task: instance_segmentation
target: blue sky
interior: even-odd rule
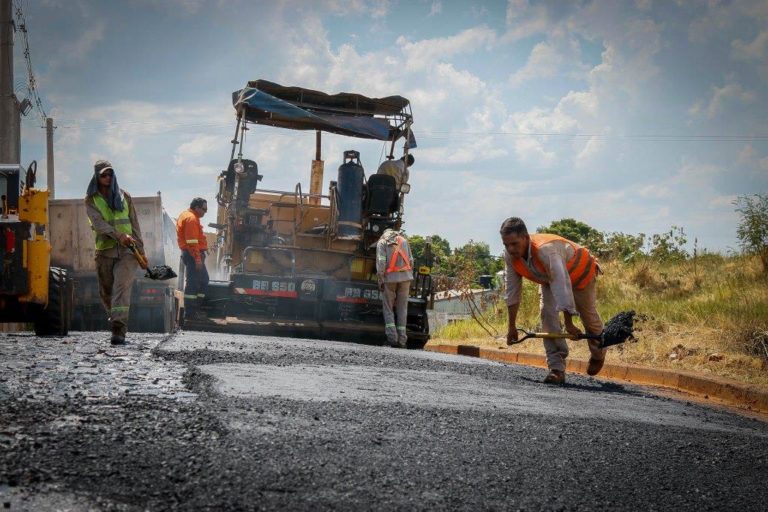
[[[456,247],[471,240],[488,242],[494,254],[502,251],[497,229],[507,216],[521,216],[531,229],[570,216],[605,232],[658,234],[680,225],[699,247],[722,252],[737,248],[736,229],[739,220],[731,202],[739,195],[768,192],[768,8],[766,0],[702,1],[644,0],[564,1],[333,0],[313,1],[183,0],[22,0],[38,87],[45,109],[55,120],[57,198],[83,197],[96,158],[109,158],[115,165],[121,186],[134,195],[151,195],[161,190],[168,213],[175,217],[197,195],[215,205],[216,176],[227,164],[234,125],[231,92],[258,78],[330,92],[355,92],[372,96],[403,95],[411,100],[418,143],[406,207],[406,230],[412,234],[440,234]],[[265,189],[293,190],[298,181],[307,190],[315,134],[255,126],[250,133],[245,155],[258,162]],[[367,174],[374,173],[382,158],[383,144],[324,134],[325,191],[346,149],[358,149]],[[45,169],[44,129],[33,112],[23,122],[22,163],[37,159]],[[26,71],[17,37],[15,79],[21,96]]]

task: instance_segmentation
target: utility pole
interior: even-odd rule
[[[12,0],[0,0],[0,163],[18,165],[20,161],[21,140],[20,135],[21,119],[18,101],[14,93],[13,68],[13,40],[15,28],[13,21]]]
[[[49,193],[49,199],[55,199],[54,166],[54,158],[53,137],[54,127],[52,118],[48,117],[46,120],[46,130],[47,152],[47,189]]]

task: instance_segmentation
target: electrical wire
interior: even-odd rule
[[[31,61],[31,53],[29,47],[28,31],[26,22],[22,7],[22,0],[16,1],[16,9],[17,29],[22,33],[23,50],[27,71],[27,90],[33,104],[37,110],[41,117],[42,125],[45,126],[47,116],[40,97],[37,90],[37,85]]]

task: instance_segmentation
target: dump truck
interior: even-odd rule
[[[51,265],[50,259],[48,191],[35,188],[37,165],[34,160],[26,170],[20,165],[0,165],[0,198],[3,202],[0,217],[0,318],[1,323],[34,324],[35,333],[40,336],[53,335],[63,336],[68,334],[72,317],[73,297],[73,282],[66,269]]]
[[[236,116],[235,129],[228,165],[218,176],[217,221],[208,225],[216,230],[216,242],[208,254],[216,263],[216,274],[223,278],[211,280],[202,308],[207,318],[186,321],[185,328],[194,329],[382,342],[384,335],[382,306],[376,273],[375,244],[386,228],[402,228],[405,198],[410,190],[410,183],[398,184],[392,175],[372,173],[366,177],[358,151],[350,149],[343,152],[343,161],[329,185],[327,193],[323,193],[322,132],[382,141],[392,161],[397,141],[402,141],[404,158],[416,145],[410,101],[400,96],[372,98],[352,93],[329,94],[300,87],[288,87],[264,80],[254,80],[231,95]],[[247,157],[244,146],[248,126],[254,124],[294,130],[315,130],[315,154],[310,166],[310,182],[308,190],[298,182],[293,190],[277,190],[258,186],[268,179],[268,169],[261,175],[257,162]],[[409,347],[422,347],[429,338],[428,309],[433,290],[428,260],[416,266],[410,292],[407,323]]]
[[[98,281],[96,274],[94,234],[87,216],[85,202],[81,199],[56,199],[50,201],[51,259],[57,266],[67,269],[72,277],[76,292],[71,329],[84,331],[107,330],[111,327],[100,299]],[[173,281],[163,282],[144,278],[144,271],[139,269],[133,286],[128,329],[134,332],[171,332],[178,327],[183,298]],[[142,234],[146,256],[152,265],[168,265],[178,270],[180,254],[176,240],[175,223],[163,209],[160,192],[156,196],[132,197]]]

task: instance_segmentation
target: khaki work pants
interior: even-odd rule
[[[119,328],[124,336],[128,322],[132,288],[138,264],[133,254],[127,251],[120,251],[120,256],[115,258],[97,255],[96,260],[97,275],[99,284],[100,296],[105,309],[111,320],[113,328]]]
[[[405,281],[401,282],[388,282],[384,283],[384,289],[382,294],[383,312],[387,340],[390,345],[398,345],[405,346],[407,342],[406,327],[408,300],[411,281]]]
[[[573,290],[575,306],[587,334],[601,334],[604,329],[604,325],[596,308],[596,277],[582,290]],[[561,332],[562,328],[560,320],[560,313],[555,310],[554,298],[549,285],[540,285],[540,308],[542,329],[546,332]],[[549,370],[556,370],[565,371],[566,361],[569,351],[567,343],[563,337],[556,339],[544,339],[544,343]],[[604,360],[607,349],[600,349],[598,340],[588,340],[589,348],[592,359]]]

